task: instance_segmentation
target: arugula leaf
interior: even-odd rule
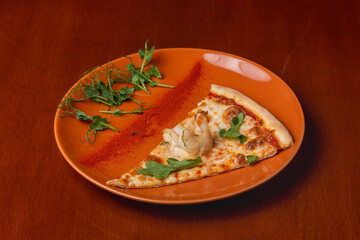
[[[224,129],[220,129],[219,131],[219,135],[224,138],[225,136],[226,130]]]
[[[141,59],[144,59],[145,55],[146,57],[147,49],[147,44],[149,41],[149,40],[148,38],[145,42],[145,50],[139,49],[138,53],[139,53]]]
[[[132,71],[136,70],[136,69],[133,63],[131,63],[126,66],[126,67],[128,71]]]
[[[76,117],[78,120],[91,120],[91,116],[89,116],[83,112],[79,110],[78,112],[77,110]]]
[[[241,136],[242,134],[239,133],[239,128],[243,122],[244,116],[243,112],[242,112],[237,116],[232,118],[231,122],[230,123],[230,127],[228,130],[222,129],[219,130],[219,135],[224,138],[237,138]]]
[[[141,59],[143,59],[145,54],[145,50],[141,49],[138,50],[138,54],[139,54]]]
[[[155,48],[155,46],[152,46],[149,51],[147,51],[148,47],[147,44],[149,41],[150,40],[146,40],[145,43],[145,49],[143,50],[144,49],[139,49],[138,53],[139,53],[141,59],[143,59],[149,62],[151,61],[152,55]]]
[[[86,86],[84,90],[84,91],[86,95],[86,96],[91,98],[92,97],[99,96],[99,91],[90,86]]]
[[[123,101],[128,100],[126,99],[131,99],[139,103],[140,106],[142,104],[132,98],[130,95],[132,95],[134,93],[135,89],[133,88],[128,88],[127,86],[122,88],[117,92],[115,91],[112,92],[113,94],[114,101],[116,102],[116,105],[121,105]]]
[[[137,171],[137,173],[142,174],[146,174],[153,175],[155,178],[162,179],[166,178],[170,173],[171,172],[175,170],[173,167],[165,165],[160,164],[154,161],[149,161],[145,163],[146,168],[143,168]]]
[[[156,178],[163,179],[167,177],[170,173],[174,171],[179,170],[190,168],[202,163],[201,158],[202,157],[198,157],[194,159],[185,159],[181,161],[178,160],[173,158],[168,158],[167,161],[169,165],[166,165],[160,164],[154,161],[149,161],[145,163],[146,168],[142,168],[136,172],[140,174],[145,174],[152,175]]]
[[[87,140],[89,141],[88,136],[96,137],[97,131],[101,131],[109,128],[115,131],[119,131],[110,125],[108,120],[99,116],[90,116],[72,106],[72,102],[79,102],[90,99],[95,102],[104,104],[109,107],[115,107],[120,105],[126,100],[131,100],[137,102],[142,110],[128,111],[124,111],[116,109],[113,111],[99,111],[102,112],[112,114],[115,116],[119,116],[130,113],[138,114],[145,110],[142,106],[142,103],[135,99],[131,96],[135,90],[142,90],[149,94],[147,85],[152,87],[156,86],[170,88],[174,88],[174,86],[165,85],[151,79],[152,77],[163,78],[158,68],[152,65],[147,70],[143,69],[150,64],[155,47],[148,48],[148,44],[149,40],[145,40],[145,50],[140,49],[138,52],[142,61],[140,66],[135,66],[132,60],[129,56],[122,56],[128,58],[130,62],[125,69],[119,69],[112,61],[101,67],[97,67],[86,72],[80,76],[80,83],[72,89],[68,95],[64,97],[62,101],[58,104],[57,108],[63,110],[58,115],[62,117],[73,115],[79,120],[92,122],[86,135]],[[134,84],[134,88],[123,87],[119,91],[113,90],[113,83],[123,83],[125,82]]]
[[[155,48],[155,46],[152,46],[146,56],[145,59],[146,60],[150,62],[152,57],[153,52]]]
[[[245,143],[247,141],[247,137],[244,135],[242,133],[239,137],[240,141],[241,144]]]
[[[98,115],[96,115],[91,118],[91,119],[93,123],[90,124],[90,129],[92,130],[99,131],[104,130],[108,128],[114,129],[113,130],[118,132],[119,131],[115,128],[107,124],[111,122],[107,120],[108,119],[102,117]]]
[[[107,89],[102,89],[101,94],[104,99],[105,97],[105,99],[109,104],[113,104],[114,103],[114,99],[112,91],[111,91]]]
[[[125,95],[130,95],[134,93],[135,89],[133,88],[128,88],[127,86],[122,88],[118,91],[122,94]]]
[[[248,165],[252,165],[250,164],[254,163],[254,161],[259,157],[256,155],[248,155],[246,156],[248,163]]]
[[[201,163],[202,161],[200,156],[199,156],[194,159],[185,159],[181,161],[178,160],[173,158],[168,158],[167,161],[169,165],[169,166],[173,167],[177,170],[185,169],[190,168],[197,165]]]
[[[148,71],[151,76],[155,76],[157,78],[161,79],[162,77],[161,73],[160,72],[157,67],[156,68],[153,64],[148,70]]]
[[[113,130],[117,132],[119,132],[119,130],[112,126],[107,123],[111,123],[107,119],[102,117],[98,115],[94,115],[96,116],[92,116],[91,119],[92,122],[89,127],[89,130],[87,131],[86,138],[88,142],[93,143],[96,139],[97,130],[98,131],[100,131],[108,129],[108,128]],[[89,135],[92,135],[94,138],[92,141]]]

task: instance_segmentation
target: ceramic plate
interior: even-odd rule
[[[69,164],[84,177],[96,185],[115,194],[135,200],[160,204],[190,204],[206,202],[222,199],[239,194],[254,188],[270,179],[280,172],[293,158],[300,147],[303,138],[305,126],[303,113],[300,103],[291,89],[276,75],[262,66],[243,58],[229,54],[210,50],[196,49],[161,49],[154,52],[152,60],[154,65],[158,67],[163,75],[163,79],[157,81],[161,83],[176,86],[172,89],[158,87],[150,88],[151,95],[141,92],[137,92],[134,97],[155,107],[139,115],[124,115],[120,117],[108,117],[114,127],[120,130],[119,133],[109,130],[98,133],[95,143],[88,143],[83,139],[90,124],[77,120],[73,117],[60,118],[56,116],[54,125],[56,141],[61,152]],[[280,151],[277,155],[254,165],[218,175],[180,184],[150,189],[122,189],[105,185],[106,181],[120,176],[142,160],[158,144],[162,141],[162,129],[171,128],[186,117],[188,112],[195,107],[208,94],[211,84],[216,84],[232,88],[246,95],[266,108],[288,128],[294,139],[295,145],[284,151]],[[98,114],[98,110],[107,110],[104,106],[96,103],[88,102],[82,102],[75,106],[90,115]],[[125,69],[130,60],[122,58],[112,61],[119,69]],[[135,102],[126,102],[118,109],[129,110],[136,107]],[[137,53],[130,56],[136,65],[140,60]]]

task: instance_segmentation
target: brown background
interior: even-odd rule
[[[1,141],[0,150],[0,239],[7,239],[359,239],[360,171],[359,157],[360,79],[359,42],[360,38],[359,1],[326,1],[247,0],[243,1],[119,1],[16,1],[2,2],[0,6],[0,137]],[[57,148],[53,133],[53,122],[57,103],[84,70],[138,50],[148,37],[157,48],[186,47],[212,49],[232,53],[252,60],[268,68],[281,77],[293,90],[302,104],[306,120],[306,132],[302,147],[289,166],[272,180],[249,192],[221,201],[198,205],[176,206],[153,205],[129,200],[104,191],[83,178],[68,165]]]

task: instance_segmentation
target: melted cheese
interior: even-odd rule
[[[272,156],[277,152],[276,148],[266,141],[262,141],[261,145],[255,144],[251,147],[248,146],[249,142],[262,136],[259,122],[249,116],[245,116],[242,124],[238,131],[249,139],[242,145],[239,139],[224,138],[219,135],[220,129],[228,129],[229,127],[223,119],[223,112],[232,105],[221,104],[208,97],[199,103],[197,108],[193,109],[188,115],[190,116],[180,123],[184,127],[195,133],[194,122],[196,121],[195,116],[199,111],[203,111],[207,112],[209,129],[213,142],[212,148],[201,156],[203,164],[195,167],[170,173],[168,177],[163,180],[154,178],[153,176],[136,174],[136,169],[124,174],[120,179],[116,179],[108,182],[108,184],[124,187],[134,187],[138,188],[153,187],[178,183],[214,175],[234,169],[247,166],[248,164],[246,158],[247,155],[258,155],[257,161]],[[156,156],[162,164],[167,164],[166,160],[169,158],[175,158],[180,160],[187,159],[195,159],[197,155],[183,149],[171,136],[171,129],[164,130],[163,138],[168,144],[157,146],[149,155]],[[145,161],[143,161],[139,167],[145,168]]]

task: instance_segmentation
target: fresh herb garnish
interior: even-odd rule
[[[142,103],[132,97],[136,90],[142,90],[149,94],[146,84],[152,87],[156,86],[169,88],[173,88],[173,86],[161,84],[152,79],[153,76],[161,80],[162,76],[158,68],[153,65],[146,67],[151,64],[151,60],[155,47],[147,48],[148,39],[145,43],[145,49],[138,52],[142,61],[140,66],[136,67],[130,57],[124,56],[130,60],[126,70],[122,70],[115,66],[111,61],[102,67],[96,67],[87,71],[80,75],[80,83],[72,89],[66,97],[59,103],[58,108],[62,110],[59,114],[59,117],[65,117],[71,115],[75,115],[78,120],[92,121],[86,135],[86,139],[90,142],[94,142],[96,138],[90,139],[89,135],[96,136],[97,131],[105,130],[109,128],[115,131],[119,131],[107,123],[111,122],[97,115],[93,116],[89,116],[73,106],[73,102],[80,102],[89,100],[106,105],[109,109],[100,113],[112,114],[114,116],[120,116],[126,114],[139,114],[148,109],[143,107]],[[139,104],[140,109],[129,111],[124,111],[115,108],[121,105],[125,101],[133,101]],[[118,88],[112,86],[118,82],[123,83],[123,82],[135,84],[133,88],[126,87]],[[87,78],[83,78],[86,74]]]
[[[152,87],[156,86],[168,88],[174,88],[174,86],[167,85],[159,83],[156,81],[151,79],[151,75],[161,80],[162,76],[158,68],[153,65],[152,64],[146,72],[145,67],[151,63],[151,59],[155,48],[153,45],[148,51],[148,39],[145,43],[145,49],[140,49],[138,52],[142,60],[141,67],[136,67],[133,62],[131,58],[127,57],[130,61],[126,68],[130,74],[127,76],[123,76],[119,70],[115,70],[117,78],[115,81],[118,82],[128,82],[134,84],[134,88],[137,90],[142,90],[149,94],[150,94],[147,88],[146,84]]]
[[[162,78],[162,76],[157,67],[153,66],[151,66],[148,71],[150,75],[160,79]]]
[[[112,126],[107,123],[111,123],[107,119],[100,116],[99,115],[91,116],[86,115],[85,113],[79,110],[76,114],[76,118],[80,120],[90,121],[92,122],[89,127],[88,132],[87,130],[86,137],[87,141],[91,143],[94,142],[95,142],[96,138],[97,131],[100,131],[108,129],[108,128],[118,132],[119,130]]]
[[[143,108],[145,109],[141,109],[132,111],[125,111],[117,109],[115,109],[112,111],[104,111],[102,110],[98,112],[109,114],[112,114],[114,116],[121,116],[125,114],[140,114],[145,110],[149,108]]]
[[[222,129],[219,130],[219,135],[224,138],[235,138],[233,139],[239,138],[241,143],[245,143],[247,141],[247,137],[239,132],[239,129],[244,119],[244,114],[242,111],[240,114],[235,117],[233,117],[230,123],[230,127],[228,130]]]
[[[256,155],[247,155],[246,157],[249,165],[250,165],[259,157]]]
[[[135,132],[130,135],[133,136],[137,134],[139,134],[139,132]]]
[[[171,172],[178,170],[187,169],[195,166],[201,163],[202,163],[201,158],[202,157],[198,157],[194,159],[185,159],[181,161],[178,160],[173,158],[168,158],[167,161],[168,165],[166,165],[160,164],[155,161],[149,161],[145,163],[146,168],[143,168],[137,171],[137,173],[142,174],[146,174],[153,175],[155,178],[162,179],[166,178]]]
[[[239,137],[240,141],[241,144],[245,143],[247,141],[247,137],[244,135],[242,133]]]

